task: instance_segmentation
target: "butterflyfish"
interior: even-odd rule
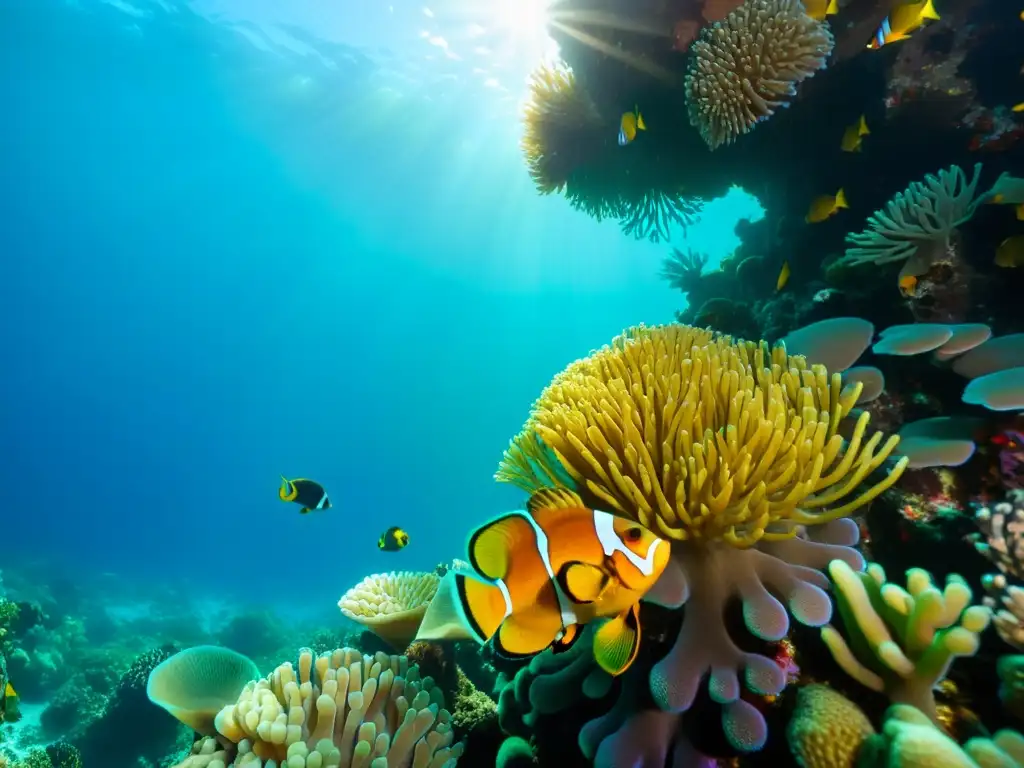
[[[824,21],[827,16],[834,15],[839,13],[839,8],[836,0],[809,0],[805,4],[806,13],[812,18],[819,21]]]
[[[788,260],[784,261],[777,279],[776,288],[777,292],[782,290],[788,282],[791,272]]]
[[[313,510],[325,510],[330,508],[331,504],[324,488],[315,481],[303,478],[290,480],[281,475],[282,482],[279,491],[279,498],[286,502],[295,502],[301,506],[300,514],[306,514]]]
[[[632,142],[636,137],[638,131],[646,131],[646,126],[637,106],[633,111],[623,113],[620,120],[620,129],[618,135],[618,145],[624,146]]]
[[[841,189],[834,195],[825,195],[817,197],[812,202],[808,213],[804,220],[808,223],[819,223],[826,220],[842,209],[848,208],[846,197],[843,189]]]
[[[927,20],[939,20],[940,18],[933,5],[933,0],[922,0],[918,2],[905,3],[898,6],[884,19],[866,48],[873,49],[878,49],[887,44],[899,41],[908,38],[912,32],[923,26]]]
[[[389,528],[379,537],[377,545],[380,550],[388,552],[396,552],[405,548],[409,542],[409,534],[399,527],[394,526]]]
[[[866,123],[865,117],[861,116],[856,124],[848,127],[844,133],[841,142],[841,149],[846,152],[859,152],[861,148],[863,137],[870,134],[869,130]]]
[[[1003,268],[1015,268],[1024,266],[1024,235],[1016,235],[1006,239],[997,247],[995,258],[995,265]]]
[[[481,644],[490,640],[499,655],[514,658],[530,657],[550,647],[556,653],[564,652],[578,640],[586,623],[599,622],[593,637],[593,655],[599,666],[613,676],[623,674],[635,660],[640,643],[639,601],[656,582],[668,563],[671,545],[637,522],[587,507],[573,492],[560,489],[541,489],[530,498],[526,510],[505,514],[475,530],[468,541],[469,561],[476,574],[455,573],[458,609],[466,626]]]

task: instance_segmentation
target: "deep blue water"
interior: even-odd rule
[[[551,374],[632,324],[666,322],[683,301],[656,277],[665,248],[625,238],[614,222],[594,223],[556,197],[536,197],[518,153],[518,106],[535,59],[459,6],[361,0],[276,4],[8,0],[0,5],[0,339],[4,358],[0,373],[0,566],[41,557],[74,576],[113,571],[143,590],[149,582],[188,580],[195,590],[249,602],[291,601],[327,606],[364,574],[387,569],[422,569],[459,555],[470,527],[521,502],[516,492],[491,480],[501,453]],[[318,478],[334,498],[332,511],[303,517],[275,497],[280,474]],[[712,205],[690,240],[719,258],[735,245],[730,225],[751,203]],[[375,539],[389,525],[403,525],[413,542],[398,555],[378,552]]]

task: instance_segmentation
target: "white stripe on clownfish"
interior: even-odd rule
[[[658,547],[663,543],[662,539],[656,538],[649,548],[645,558],[639,556],[626,546],[614,529],[615,516],[609,513],[598,510],[594,510],[595,531],[606,556],[612,556],[614,552],[620,552],[645,576],[653,575],[655,563],[654,557]]]

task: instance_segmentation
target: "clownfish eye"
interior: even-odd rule
[[[625,541],[630,542],[636,542],[640,540],[642,536],[642,532],[640,528],[636,527],[629,527],[624,534]]]

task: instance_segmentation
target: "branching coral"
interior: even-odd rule
[[[893,484],[906,466],[902,458],[882,480],[856,495],[860,486],[891,455],[899,438],[865,437],[870,417],[862,413],[848,444],[836,432],[861,392],[859,383],[842,391],[841,376],[761,343],[738,341],[684,325],[632,329],[589,357],[571,364],[540,396],[525,427],[506,452],[496,477],[530,491],[553,482],[572,487],[593,505],[636,520],[673,541],[673,560],[655,590],[662,605],[687,605],[681,631],[671,652],[653,668],[650,691],[663,709],[680,713],[693,705],[701,679],[709,672],[711,697],[722,704],[726,734],[739,749],[758,749],[766,737],[764,717],[740,697],[740,672],[748,688],[760,693],[777,693],[785,686],[785,674],[771,659],[739,649],[724,626],[723,608],[733,597],[740,597],[748,629],[763,640],[780,640],[790,628],[786,608],[768,590],[783,597],[797,620],[812,625],[826,624],[832,612],[822,569],[835,557],[860,567],[856,525],[844,518]]]
[[[836,599],[848,637],[848,641],[832,626],[823,627],[820,634],[836,661],[851,677],[870,689],[887,694],[894,703],[909,704],[937,721],[933,689],[942,680],[955,657],[973,655],[979,648],[979,635],[989,624],[991,612],[983,606],[971,606],[972,592],[961,577],[950,576],[943,591],[935,587],[929,574],[921,569],[908,570],[906,589],[887,581],[882,566],[871,564],[864,573],[855,573],[844,561],[830,563],[829,571],[836,588]]]
[[[524,114],[524,133],[521,143],[527,166],[538,191],[542,194],[562,191],[585,155],[580,154],[586,150],[580,144],[580,136],[601,130],[601,122],[595,106],[570,69],[544,65],[532,74],[529,85],[529,95]]]
[[[415,637],[427,608],[437,591],[440,580],[435,573],[394,572],[385,574],[372,574],[350,589],[340,598],[338,605],[342,613],[348,618],[370,629],[397,649],[404,650]]]
[[[867,220],[868,227],[864,232],[848,234],[846,240],[851,246],[840,261],[846,265],[873,264],[907,261],[902,274],[916,276],[926,273],[936,259],[946,255],[954,230],[972,217],[978,205],[987,199],[988,195],[977,196],[977,186],[981,172],[981,163],[975,165],[971,180],[958,165],[926,176],[923,181],[913,182]]]
[[[214,722],[219,734],[237,747],[237,757],[229,763],[229,752],[216,758],[221,764],[240,766],[286,765],[290,768],[329,768],[333,766],[365,766],[381,768],[454,768],[462,751],[462,744],[452,745],[453,734],[443,695],[430,678],[420,679],[417,666],[409,666],[407,657],[382,654],[370,657],[348,648],[314,657],[310,649],[301,650],[297,670],[287,661],[266,678],[247,684],[236,703],[223,708]],[[203,744],[179,768],[213,765],[214,747]]]
[[[833,37],[826,24],[808,17],[800,0],[748,0],[722,20],[704,29],[698,41],[692,47],[692,57],[684,84],[690,122],[696,128],[712,150],[723,144],[729,144],[767,119],[779,108],[787,106],[799,83],[823,69],[834,45]]]
[[[637,200],[624,199],[620,222],[623,233],[639,240],[648,240],[654,243],[671,240],[671,227],[676,226],[684,229],[695,222],[702,208],[703,202],[698,198],[688,197],[681,193],[670,193],[657,190],[648,190]]]

